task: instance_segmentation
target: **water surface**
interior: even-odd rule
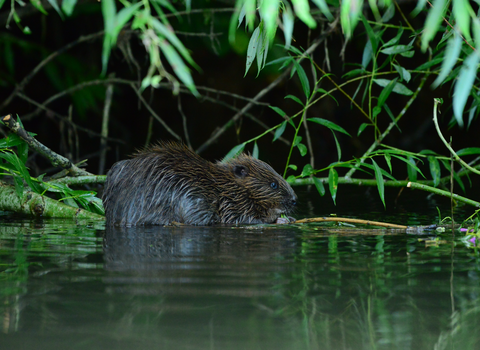
[[[383,349],[479,349],[480,291],[478,249],[461,233],[426,231],[413,234],[400,231],[360,227],[321,225],[248,226],[234,227],[190,227],[106,228],[101,224],[56,220],[31,221],[2,217],[0,225],[0,349]],[[410,203],[398,203],[384,210],[376,196],[360,191],[357,197],[341,198],[342,205],[335,208],[324,199],[320,203],[312,194],[301,194],[302,204],[296,217],[325,215],[334,211],[341,215],[413,225],[426,225],[436,222],[439,210],[446,215],[450,213],[449,202],[420,196]],[[468,217],[468,208],[455,210],[458,216]]]

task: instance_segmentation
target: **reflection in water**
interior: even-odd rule
[[[160,283],[163,292],[167,291],[183,295],[195,295],[206,294],[247,296],[272,294],[272,282],[268,277],[275,273],[281,273],[290,267],[296,247],[295,229],[265,229],[257,227],[244,228],[220,227],[173,227],[126,228],[108,227],[105,232],[104,247],[105,268],[110,271],[119,271],[132,273],[107,278],[108,282],[132,283],[131,288],[135,288],[136,293],[151,293],[159,290],[149,291],[147,286],[153,284],[156,289]],[[146,282],[141,291],[137,284]]]
[[[324,226],[292,227],[187,227],[107,228],[71,223],[46,222],[34,225],[19,222],[0,226],[0,338],[0,349],[231,349],[413,349],[478,349],[480,342],[477,326],[480,315],[479,252],[456,239],[454,245],[448,232],[434,245],[424,242],[435,237],[408,235],[379,230],[331,229]]]

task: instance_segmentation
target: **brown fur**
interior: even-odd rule
[[[213,163],[205,160],[180,143],[162,143],[139,152],[131,159],[115,163],[108,173],[103,198],[108,225],[130,226],[135,225],[163,225],[175,222],[197,225],[259,223],[273,223],[283,214],[287,215],[295,208],[296,196],[290,185],[266,163],[244,154],[224,162]]]

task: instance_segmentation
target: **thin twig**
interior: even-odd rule
[[[434,100],[434,104],[433,119],[436,129],[437,133],[439,137],[451,154],[455,159],[457,161],[464,167],[474,173],[478,175],[480,175],[480,171],[472,167],[460,158],[448,143],[441,132],[438,122],[437,117],[437,110],[439,103],[440,105],[440,100],[435,98]]]
[[[30,113],[23,116],[21,120],[29,120],[39,113],[43,107],[64,96],[72,94],[77,91],[85,88],[91,86],[101,85],[118,84],[132,84],[132,83],[136,84],[138,82],[130,80],[117,78],[109,78],[107,79],[100,79],[89,81],[85,81],[60,92],[50,97],[38,106],[36,110]]]
[[[138,89],[135,83],[131,83],[130,85],[137,95],[140,100],[151,114],[165,129],[168,132],[175,138],[180,141],[181,141],[181,137],[172,130],[165,122],[153,109],[145,100]]]
[[[84,42],[101,37],[105,33],[102,31],[89,35],[80,37],[76,40],[70,43],[56,51],[52,53],[43,60],[16,86],[13,92],[5,99],[0,107],[0,110],[2,110],[9,105],[12,100],[18,93],[22,91],[29,82],[45,65],[51,61],[56,57],[64,52],[77,45]]]
[[[369,154],[374,151],[377,147],[390,132],[394,126],[396,126],[399,120],[400,120],[417,97],[427,79],[428,75],[422,77],[419,85],[414,93],[401,111],[393,121],[392,121],[384,132],[378,136],[377,140],[373,142],[369,148],[360,159],[360,163],[363,163]],[[351,177],[354,173],[360,166],[359,164],[349,170],[345,176],[346,177]]]
[[[178,94],[177,101],[177,108],[182,118],[183,129],[184,133],[185,141],[189,149],[193,150],[190,140],[190,139],[187,126],[187,118],[184,112],[183,112],[181,100],[181,94]]]
[[[102,129],[101,133],[102,137],[100,141],[100,150],[99,169],[98,174],[103,174],[105,169],[105,164],[107,149],[107,139],[109,131],[108,126],[109,122],[110,110],[113,93],[113,84],[107,86],[105,97],[105,101],[103,113],[102,124]]]
[[[41,110],[43,110],[65,122],[70,125],[74,128],[76,133],[77,129],[88,134],[89,136],[102,137],[102,135],[89,129],[82,127],[75,123],[69,118],[65,117],[51,109],[50,109],[39,103],[20,93],[18,97],[23,99],[28,102],[36,106]],[[120,139],[108,137],[107,141],[124,144],[126,142]],[[30,118],[22,117],[23,121],[31,119]],[[78,151],[78,146],[77,149]]]
[[[250,109],[254,105],[253,101],[258,101],[261,98],[282,82],[285,78],[289,76],[292,66],[291,66],[286,70],[269,85],[263,89],[254,97],[252,102],[247,104],[226,123],[221,127],[215,131],[213,135],[196,150],[197,153],[201,153],[211,145],[228,129],[230,125],[234,123]],[[330,31],[320,36],[305,52],[304,56],[297,59],[297,62],[300,62],[306,56],[315,50],[325,38],[329,35],[331,31]]]

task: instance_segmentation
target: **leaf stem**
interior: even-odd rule
[[[480,171],[472,167],[462,160],[451,147],[446,140],[441,132],[438,122],[437,117],[437,113],[438,105],[441,103],[440,100],[435,98],[434,100],[434,104],[433,119],[436,129],[437,133],[439,137],[455,159],[457,161],[464,167],[474,173],[478,175],[480,175]]]

